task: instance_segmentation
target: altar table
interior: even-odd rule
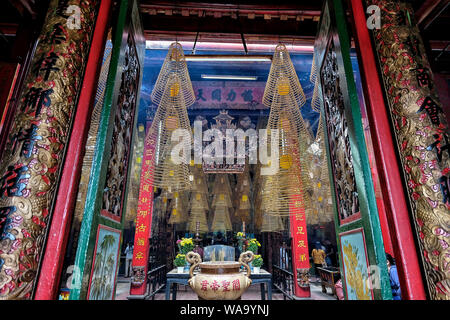
[[[182,273],[178,273],[176,268],[167,273],[166,278],[167,276],[165,291],[165,299],[170,301],[170,291],[173,283],[172,294],[172,300],[176,300],[177,288],[177,284],[185,285],[188,286],[189,275],[189,271],[187,269]],[[259,273],[254,273],[252,272],[250,277],[252,281],[252,285],[256,284],[260,284],[261,290],[261,299],[265,301],[266,295],[265,285],[267,288],[267,299],[272,301],[272,274],[261,268]],[[194,271],[194,276],[196,273]]]

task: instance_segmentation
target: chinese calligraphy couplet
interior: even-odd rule
[[[136,229],[133,254],[132,266],[143,266],[145,271],[144,274],[147,274],[147,267],[149,244],[149,240],[151,229],[151,225],[153,205],[153,180],[152,169],[154,145],[146,138],[144,148],[144,152],[141,171],[140,187],[139,194],[138,207],[136,219]],[[131,285],[130,292],[131,295],[145,295],[147,278],[145,277],[144,283],[138,287]],[[150,121],[147,125],[147,133],[150,128],[151,124]]]
[[[292,267],[294,275],[294,294],[298,297],[310,297],[310,291],[309,287],[306,288],[298,286],[297,279],[297,269],[310,269],[307,234],[306,229],[305,208],[303,204],[303,198],[301,194],[296,194],[291,197],[290,206],[290,228],[292,239]]]

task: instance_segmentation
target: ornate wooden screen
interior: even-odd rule
[[[128,164],[132,148],[140,85],[141,85],[144,50],[145,45],[136,0],[121,0],[113,44],[113,48],[107,84],[97,138],[82,222],[75,260],[75,267],[80,273],[81,285],[71,289],[70,299],[114,299],[115,283],[120,255],[121,233],[123,226],[123,210],[126,206],[124,202],[127,190],[128,174]],[[109,285],[96,286],[100,275],[108,274]],[[111,264],[102,263],[100,257],[106,253],[112,254]],[[106,270],[102,274],[99,269]]]

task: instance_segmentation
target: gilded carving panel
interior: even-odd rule
[[[360,213],[357,189],[350,143],[343,96],[340,86],[336,54],[334,47],[333,41],[330,41],[320,73],[322,81],[326,127],[328,131],[331,164],[333,175],[337,206],[339,215],[340,223],[344,224],[360,218]]]
[[[381,29],[374,29],[373,33],[377,52],[399,153],[402,164],[404,177],[408,192],[415,228],[418,238],[430,296],[433,299],[450,299],[450,206],[449,187],[450,165],[448,135],[448,126],[436,92],[434,88],[432,74],[418,28],[413,20],[414,15],[411,9],[405,4],[394,1],[379,1],[369,1],[381,8]]]
[[[63,157],[79,87],[81,83],[89,47],[90,39],[94,25],[98,0],[52,0],[50,5],[34,56],[29,73],[26,79],[5,149],[0,157],[0,300],[11,299],[28,299],[32,297],[32,293],[51,215],[51,207],[59,177]],[[71,4],[80,9],[80,25],[72,24]]]

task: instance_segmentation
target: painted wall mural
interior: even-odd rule
[[[345,280],[347,299],[350,300],[372,300],[373,296],[372,291],[369,285],[370,281],[368,271],[368,261],[364,236],[362,228],[360,229],[356,229],[339,235],[340,239],[343,265]]]
[[[340,223],[343,224],[353,221],[361,217],[359,206],[358,195],[349,138],[343,95],[340,88],[336,54],[332,40],[329,45],[321,71],[322,86],[324,101],[325,120],[328,133],[331,163],[339,215]]]
[[[120,252],[120,240],[121,232],[117,230],[101,225],[99,225],[94,253],[94,258],[89,287],[88,300],[112,300],[114,296],[114,292],[118,261]]]
[[[99,1],[93,0],[52,0],[41,32],[29,73],[23,87],[23,91],[20,98],[5,148],[1,155],[0,172],[0,300],[13,299],[32,299],[34,285],[46,237],[47,228],[52,214],[52,205],[59,180],[60,170],[77,100],[78,92],[87,58],[98,5]],[[70,27],[68,9],[72,4],[80,8],[81,28]]]
[[[404,180],[408,191],[410,205],[425,272],[429,295],[433,299],[450,300],[450,193],[449,189],[450,169],[450,159],[449,128],[433,82],[433,77],[419,31],[414,19],[414,14],[409,5],[395,1],[365,1],[380,7],[381,17],[381,28],[372,30],[379,61],[397,146],[402,164]]]

